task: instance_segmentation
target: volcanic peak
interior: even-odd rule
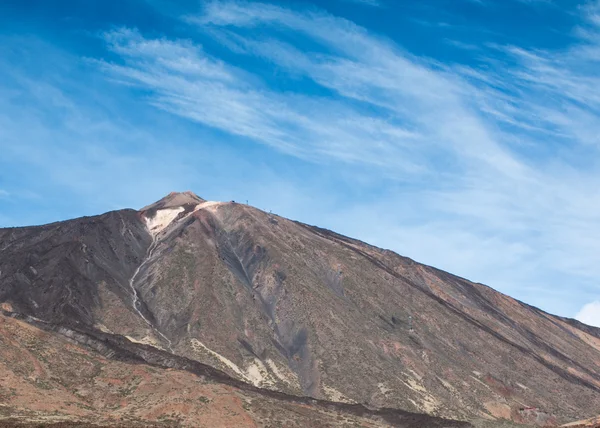
[[[153,211],[161,209],[183,207],[187,205],[191,205],[195,206],[206,201],[189,190],[184,192],[172,192],[154,203],[142,208],[140,211],[144,213],[149,217],[153,217]]]

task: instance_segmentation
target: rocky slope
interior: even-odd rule
[[[596,417],[585,420],[574,422],[563,425],[563,427],[574,428],[600,428],[600,416],[599,416],[597,417]]]
[[[488,288],[378,248],[328,231],[281,218],[242,204],[209,202],[188,193],[174,193],[139,211],[125,210],[38,227],[0,229],[0,302],[15,312],[35,317],[53,325],[65,325],[129,338],[133,342],[151,345],[164,351],[218,368],[234,378],[256,386],[295,395],[400,409],[459,419],[509,419],[520,422],[549,426],[593,416],[600,407],[600,330],[551,315]]]
[[[23,320],[14,318],[4,311],[0,316],[0,426],[49,426],[198,427],[253,427],[257,426],[322,427],[342,425],[368,427],[398,426],[465,427],[469,424],[391,410],[372,411],[360,406],[352,406],[321,402],[262,391],[230,378],[214,369],[146,347],[129,343],[125,340],[43,323],[33,319]]]

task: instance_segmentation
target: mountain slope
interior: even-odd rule
[[[363,407],[313,401],[259,390],[232,379],[214,369],[144,347],[114,338],[56,326],[29,319],[28,323],[2,312],[0,319],[0,426],[43,426],[72,423],[64,426],[191,427],[243,427],[272,426],[323,427],[339,425],[370,427],[396,426],[401,427],[427,426],[432,427],[467,427],[467,423],[450,421],[393,410],[372,411]]]
[[[593,416],[600,407],[600,330],[545,313],[490,289],[398,255],[328,231],[281,218],[242,204],[209,202],[189,193],[175,193],[139,211],[126,210],[44,226],[0,230],[0,300],[17,311],[53,323],[77,325],[123,336],[213,366],[244,382],[286,393],[428,413],[453,418],[503,418],[539,424],[561,423]]]

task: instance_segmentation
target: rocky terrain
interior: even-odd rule
[[[0,426],[44,426],[51,424],[79,423],[88,426],[99,424],[107,426],[187,426],[191,427],[274,426],[322,427],[341,425],[376,427],[393,425],[403,427],[419,426],[446,427],[460,427],[468,425],[390,409],[374,411],[357,405],[341,405],[263,391],[233,379],[215,369],[161,352],[149,347],[136,348],[126,340],[49,325],[33,319],[18,319],[3,310],[0,323]]]
[[[26,420],[64,410],[78,420],[105,420],[111,414],[130,417],[129,421],[162,423],[153,408],[175,406],[171,423],[198,423],[226,412],[221,405],[185,401],[188,396],[229,396],[250,404],[232,411],[261,426],[289,426],[292,419],[302,426],[301,407],[313,426],[341,426],[351,419],[359,425],[434,426],[437,420],[406,425],[411,412],[500,426],[511,422],[550,427],[595,416],[600,406],[600,329],[551,315],[488,288],[373,246],[316,227],[305,225],[234,202],[209,202],[187,192],[172,194],[141,210],[124,210],[37,227],[0,229],[0,303],[4,311],[2,341],[10,344],[3,356],[0,375],[15,384],[31,375],[11,364],[17,354],[34,352],[27,346],[49,347],[71,371],[104,364],[106,376],[121,380],[119,386],[130,391],[132,400],[111,398],[119,388],[89,373],[78,376],[34,369],[44,362],[37,355],[30,359],[35,380],[41,372],[83,391],[83,399],[70,389],[70,395],[51,394],[58,401],[42,409],[39,385],[31,384],[31,390],[15,392],[2,414],[7,418]],[[30,332],[36,338],[26,344],[7,337],[7,327]],[[284,420],[268,419],[279,408],[285,408]],[[91,407],[74,414],[69,402]],[[80,353],[97,362],[87,365]],[[2,398],[13,393],[0,390]],[[209,388],[225,388],[210,394]],[[68,339],[69,346],[56,343]]]
[[[594,417],[586,420],[578,421],[570,423],[563,425],[563,427],[576,428],[600,428],[600,416],[596,417]]]

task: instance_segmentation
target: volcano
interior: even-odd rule
[[[71,421],[100,419],[112,424],[109,414],[131,415],[131,425],[169,422],[201,426],[197,408],[208,408],[208,403],[186,403],[183,391],[157,387],[154,395],[150,385],[176,384],[196,397],[199,382],[211,382],[210,404],[228,393],[240,416],[237,426],[266,425],[278,408],[288,412],[276,423],[322,426],[350,423],[401,426],[469,426],[459,421],[488,424],[504,421],[549,427],[597,416],[600,408],[600,329],[542,311],[482,285],[328,230],[296,222],[240,203],[207,201],[191,192],[173,193],[139,210],[127,209],[40,226],[0,229],[0,304],[2,309],[0,371],[2,377],[0,415],[13,422],[34,421],[55,412]],[[107,379],[117,379],[128,394],[122,401],[111,398],[115,388]],[[45,391],[57,402],[43,409],[32,400]],[[31,370],[20,367],[19,354],[29,355]],[[103,367],[95,376],[86,372],[88,366]],[[213,416],[226,414],[209,406]],[[76,388],[68,399],[64,388]],[[34,352],[38,348],[47,350],[45,356]],[[70,399],[80,407],[66,406]],[[135,406],[153,410],[144,413]]]

